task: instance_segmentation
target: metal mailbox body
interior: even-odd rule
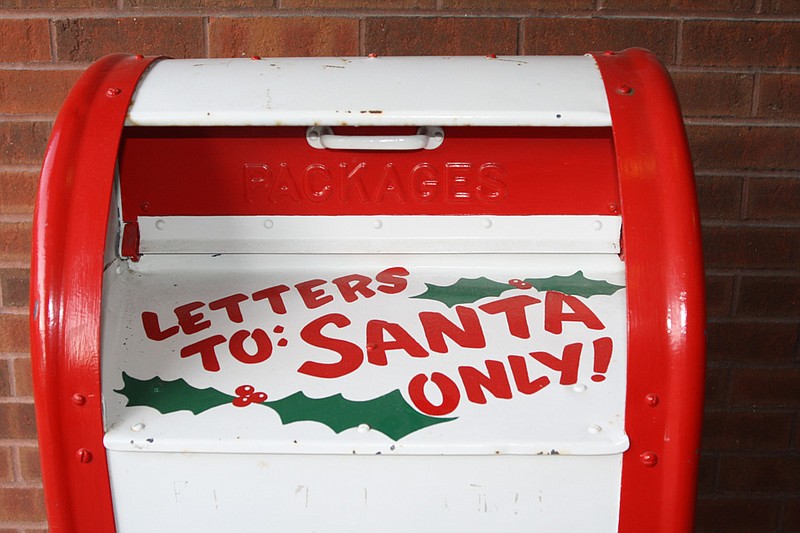
[[[698,219],[690,159],[675,95],[665,70],[650,53],[636,49],[573,57],[311,58],[211,60],[171,60],[114,54],[90,67],[70,94],[55,124],[43,168],[35,222],[31,323],[37,417],[50,528],[53,532],[225,531],[244,526],[283,531],[381,531],[436,530],[686,532],[692,523],[704,369],[704,301]]]

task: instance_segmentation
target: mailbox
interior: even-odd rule
[[[111,55],[90,66],[70,94],[55,124],[44,162],[34,232],[32,327],[36,406],[49,522],[53,532],[236,531],[502,531],[685,532],[691,530],[704,368],[702,263],[691,164],[675,94],[663,67],[645,50],[570,57],[446,57],[270,58],[177,60]]]

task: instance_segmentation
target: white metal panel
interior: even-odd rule
[[[504,56],[500,57],[363,57],[163,60],[157,63],[147,72],[137,88],[127,119],[127,125],[161,126],[296,125],[539,126],[610,126],[611,120],[603,83],[594,59],[589,56],[561,57]]]
[[[621,216],[303,216],[241,216],[233,217],[209,216],[203,217],[173,216],[169,217],[139,217],[140,252],[144,254],[185,253],[533,253],[605,253],[616,254],[620,252]]]
[[[106,446],[114,450],[325,454],[596,455],[619,453],[629,447],[624,428],[626,368],[626,314],[623,261],[611,254],[375,255],[222,255],[216,256],[143,256],[139,263],[105,271],[102,334],[103,390],[107,429]],[[457,388],[455,407],[429,425],[418,425],[392,435],[392,429],[421,414],[410,386],[416,376],[442,374]],[[435,313],[458,325],[462,312],[478,322],[470,329],[484,338],[483,345],[465,346],[443,336],[446,350],[436,350],[422,322],[422,313]],[[395,323],[424,349],[416,355],[397,347],[387,350],[384,365],[372,358],[370,328]],[[232,340],[238,332],[258,329],[265,331],[271,341],[270,358],[258,361],[233,356]],[[362,354],[358,365],[339,375],[322,377],[299,372],[307,362],[332,364],[342,359],[329,340],[335,339]],[[483,403],[469,391],[463,367],[485,373],[491,364],[506,383],[508,397],[486,391]],[[523,314],[528,334],[511,333],[511,316],[490,307],[508,298],[526,299]],[[239,407],[231,403],[238,387],[246,384],[269,395],[268,404]],[[284,400],[300,392],[312,401],[315,412],[309,417],[304,408],[270,407],[269,402]],[[394,392],[396,401],[367,415],[352,412],[357,402],[368,402]],[[524,358],[526,380],[546,379],[542,389],[524,392],[511,364]],[[219,340],[214,352],[218,368],[211,368],[191,347],[211,339]],[[354,274],[365,282],[361,290],[347,298],[340,278]],[[401,416],[381,427],[366,420],[377,411],[382,415],[397,408]],[[595,341],[603,337],[614,343],[603,368]],[[342,319],[337,323],[325,323],[321,344],[311,324],[335,315]],[[585,308],[598,319],[599,325],[576,321],[572,314]],[[280,307],[264,297],[264,289],[282,286]],[[553,312],[566,314],[560,332],[546,324]],[[575,356],[572,376],[559,363],[569,349]],[[236,310],[212,303],[232,295],[239,299]],[[558,303],[560,291],[578,295],[570,305]],[[158,321],[149,334],[145,330],[144,313]],[[439,401],[430,381],[424,391],[433,404]],[[543,363],[531,353],[552,353],[551,361]],[[392,281],[385,271],[398,268],[405,272]],[[388,343],[398,338],[396,331],[379,335]],[[255,355],[256,341],[247,338],[246,351]],[[319,401],[342,394],[333,406]]]
[[[621,455],[593,457],[567,456],[525,457],[456,457],[316,456],[245,454],[190,454],[140,453],[111,451],[108,455],[118,533],[148,533],[156,531],[219,532],[240,531],[384,533],[451,531],[470,533],[500,532],[509,533],[526,532],[547,533],[617,531],[620,493]]]

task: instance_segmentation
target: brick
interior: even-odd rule
[[[2,294],[2,301],[1,303],[3,307],[25,307],[28,303],[28,296],[30,284],[29,281],[29,271],[24,269],[2,269],[0,272],[0,294]]]
[[[696,183],[699,209],[702,220],[717,219],[738,219],[741,211],[742,182],[740,178],[725,176],[697,176]]]
[[[11,374],[10,361],[0,359],[0,397],[7,397],[11,396]]]
[[[754,76],[749,74],[682,72],[672,72],[672,78],[679,96],[682,111],[684,116],[691,117],[740,117],[749,116],[751,110],[754,84]]]
[[[683,27],[683,53],[682,64],[697,66],[763,66],[785,67],[800,64],[800,22],[686,20]]]
[[[51,122],[34,121],[32,122],[0,122],[0,164],[40,165],[42,161],[51,126]]]
[[[796,0],[764,0],[761,11],[762,13],[788,15],[795,14],[800,14],[800,1]]]
[[[25,403],[4,403],[0,405],[0,438],[7,439],[32,439],[36,438],[34,407],[33,404]]]
[[[56,114],[68,92],[80,75],[80,71],[68,70],[64,71],[56,70],[0,70],[0,114]]]
[[[720,458],[720,465],[719,486],[720,490],[758,492],[800,491],[800,457],[786,456],[756,457],[748,456],[726,456]]]
[[[26,260],[30,257],[31,241],[31,231],[32,227],[30,223],[6,223],[0,222],[0,255],[7,259],[13,258]]]
[[[5,9],[59,9],[82,8],[116,8],[116,0],[0,0],[0,8]]]
[[[32,214],[35,198],[38,180],[38,174],[34,172],[14,171],[0,171],[0,214]]]
[[[733,282],[734,278],[731,276],[719,276],[706,274],[706,309],[709,317],[724,317],[729,315],[732,303],[733,293]]]
[[[739,301],[737,309],[737,315],[744,316],[770,317],[779,318],[800,317],[800,276],[781,276],[779,277],[743,277],[741,281]],[[800,240],[796,243],[800,246]]]
[[[0,62],[51,61],[49,22],[45,19],[6,19],[0,21],[0,33],[3,37],[0,41]]]
[[[797,97],[800,92],[800,75],[794,74],[762,74],[761,81],[757,114],[761,117],[781,119],[783,120],[800,118],[800,101]]]
[[[763,220],[783,220],[795,222],[800,221],[800,179],[794,178],[766,178],[764,179],[750,179],[747,184],[748,198],[746,208],[746,215],[748,219]]]
[[[25,358],[18,358],[13,361],[13,369],[16,388],[16,395],[19,397],[33,397],[32,371],[30,358]]]
[[[702,450],[709,451],[780,451],[789,449],[793,425],[793,415],[788,413],[766,413],[736,412],[734,413],[706,413],[703,424]]]
[[[711,2],[703,0],[604,0],[603,5],[603,10],[613,10],[620,9],[642,11],[655,11],[672,12],[676,11],[691,12],[732,12],[753,11],[755,6],[755,0],[726,0]]]
[[[797,393],[800,388],[800,369],[794,368],[739,368],[732,371],[731,385],[733,392],[731,403],[738,406],[744,406],[756,408],[764,407],[779,408],[800,408],[800,397]]]
[[[767,322],[749,322],[743,321],[718,323],[711,321],[707,324],[707,356],[709,361],[736,363],[783,364],[791,363],[794,359],[798,340],[798,328],[797,324]]]
[[[12,522],[37,522],[45,520],[46,516],[42,489],[34,488],[0,488],[0,509],[3,509],[5,520]]]
[[[687,133],[696,170],[717,169],[758,170],[795,170],[800,167],[800,128],[760,126],[737,126],[687,125]]]
[[[536,18],[525,20],[524,54],[537,55],[583,54],[590,51],[607,50],[619,50],[635,46],[648,48],[665,63],[674,63],[677,33],[677,22],[652,19],[565,18]]]
[[[777,531],[777,527],[780,504],[779,500],[767,499],[737,498],[717,498],[706,497],[697,499],[697,506],[695,522],[695,533],[764,533]]]
[[[711,493],[714,490],[718,458],[714,455],[702,453],[699,460],[697,478],[697,490],[699,494]]]
[[[18,451],[20,463],[20,470],[23,480],[30,482],[40,482],[42,478],[39,454],[39,449],[36,447],[20,447]]]
[[[431,10],[436,8],[436,0],[281,0],[280,7],[283,9],[337,9],[343,10],[352,9],[360,9],[364,10],[373,9],[385,9],[398,10],[415,9]]]
[[[212,18],[209,23],[209,43],[211,57],[246,57],[254,55],[269,56],[350,56],[358,54],[358,20],[353,18],[310,17],[283,17],[279,18]]]
[[[706,369],[705,384],[705,397],[704,401],[706,408],[721,407],[727,404],[727,400],[730,386],[730,376],[731,370],[726,368],[718,368],[712,367]]]
[[[0,481],[5,482],[14,481],[15,477],[13,463],[13,457],[11,448],[5,447],[0,448]]]
[[[795,497],[795,498],[786,501],[783,521],[784,531],[786,533],[800,533],[800,498]]]
[[[491,0],[443,0],[442,8],[447,9],[470,10],[478,10],[498,12],[516,12],[527,14],[533,11],[563,11],[584,10],[589,11],[594,9],[594,2],[590,0],[500,0],[495,1]]]
[[[800,228],[749,227],[731,226],[713,226],[703,228],[704,263],[707,268],[743,268],[766,269],[789,269],[796,270],[800,260]]]
[[[483,55],[488,53],[505,54],[515,54],[517,49],[517,21],[503,18],[419,17],[390,17],[388,18],[367,18],[365,24],[365,47],[367,52],[383,55]]]
[[[125,0],[126,7],[135,8],[151,8],[163,10],[168,9],[211,9],[232,8],[236,9],[251,8],[257,8],[262,9],[275,7],[275,0],[170,0],[168,3],[163,0]]]
[[[164,55],[176,58],[203,57],[204,51],[202,21],[200,17],[134,17],[130,18],[88,19],[65,19],[55,21],[55,33],[58,61],[93,61],[113,50],[150,55]]]
[[[29,333],[28,316],[20,314],[6,314],[0,313],[0,352],[11,352],[22,353],[29,351]]]

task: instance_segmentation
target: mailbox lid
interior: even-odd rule
[[[496,126],[611,126],[608,104],[599,70],[592,56],[554,57],[488,56],[482,57],[363,57],[164,60],[152,67],[138,87],[126,121],[128,125],[157,126],[335,125]]]
[[[103,338],[103,381],[107,431],[105,443],[110,450],[333,454],[448,454],[597,455],[622,453],[629,445],[624,430],[626,335],[624,265],[615,253],[596,254],[340,255],[331,254],[143,255],[139,263],[107,270]]]

